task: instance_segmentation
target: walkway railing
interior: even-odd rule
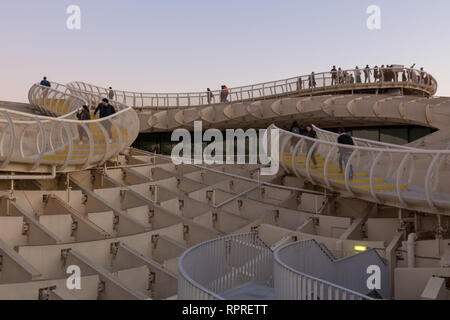
[[[276,250],[274,254],[274,281],[275,295],[278,300],[374,300],[367,296],[332,283],[312,276],[303,271],[303,262],[305,254],[310,254],[311,252],[303,252],[305,248],[309,248],[317,243],[312,240],[306,240],[286,245]],[[321,273],[323,266],[319,264],[315,264],[309,266],[318,270],[317,273]],[[328,256],[325,251],[323,257]]]
[[[0,110],[0,170],[4,170],[12,164],[20,166],[11,171],[33,171],[46,172],[50,169],[38,168],[42,165],[46,167],[57,167],[57,171],[65,171],[71,166],[75,166],[81,169],[96,165],[100,165],[121,152],[133,143],[139,132],[139,122],[136,112],[130,107],[118,102],[112,102],[118,113],[106,118],[87,121],[78,121],[76,115],[80,108],[88,103],[82,96],[59,90],[64,88],[58,84],[58,89],[45,87],[36,84],[29,90],[29,99],[31,104],[42,113],[50,116],[41,116],[7,110]]]
[[[355,139],[357,145],[353,146],[338,144],[336,135],[319,131],[319,140],[280,129],[280,163],[284,170],[303,178],[314,184],[318,184],[333,190],[345,190],[353,196],[359,196],[367,200],[379,203],[387,202],[403,208],[416,208],[434,213],[450,210],[450,190],[448,186],[450,179],[450,150],[426,150],[379,143],[370,143],[360,139]],[[318,163],[314,165],[313,156]],[[342,162],[342,174],[339,166]],[[350,179],[353,172],[353,177],[358,179]]]
[[[225,98],[221,90],[212,91],[209,96],[207,92],[181,93],[145,93],[117,90],[112,91],[115,100],[130,105],[135,108],[154,110],[178,109],[187,107],[204,106],[219,103],[226,100],[227,104],[289,96],[317,94],[321,93],[381,88],[406,88],[421,92],[425,95],[432,96],[437,92],[437,82],[431,75],[424,71],[400,67],[393,68],[385,68],[355,69],[304,75],[286,79],[228,89],[228,94]],[[108,97],[111,90],[82,82],[73,82],[67,85],[75,89]]]
[[[393,144],[386,143],[377,141],[360,138],[352,137],[353,140],[356,146],[374,148],[398,149],[411,150],[417,150],[417,148]],[[336,142],[339,134],[322,129],[316,126],[312,125],[313,128],[316,132],[319,139],[331,142]]]
[[[272,252],[258,237],[255,233],[248,234],[232,235],[202,243],[186,251],[179,259],[179,280],[178,299],[183,300],[219,300],[223,299],[221,293],[244,284],[251,282],[257,284],[266,285],[270,285],[273,265],[273,256]]]

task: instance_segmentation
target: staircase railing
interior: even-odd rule
[[[250,282],[263,285],[266,285],[270,279],[272,274],[272,261],[273,256],[272,252],[259,238],[256,233],[232,235],[202,243],[186,251],[179,259],[179,283],[178,298],[182,300],[220,300],[225,299],[220,295],[228,290]]]
[[[311,251],[303,252],[306,249],[310,249],[313,245],[322,250],[314,240],[306,240],[288,244],[276,250],[274,254],[274,273],[275,295],[278,300],[374,300],[365,295],[322,279],[313,276],[307,273],[301,266],[311,264]],[[320,274],[332,273],[332,270],[321,270],[328,267],[320,264],[311,265]]]
[[[352,138],[356,146],[365,147],[375,148],[398,149],[412,150],[416,150],[417,148],[399,145],[386,143],[377,141],[354,137]],[[339,134],[322,129],[312,124],[313,129],[315,130],[317,134],[319,139],[328,141],[332,142],[336,142]]]

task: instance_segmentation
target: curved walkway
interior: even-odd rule
[[[182,300],[221,300],[230,298],[237,299],[243,293],[254,292],[255,285],[259,294],[258,299],[272,298],[271,280],[272,270],[273,253],[255,233],[231,235],[202,243],[189,249],[180,257],[178,267],[180,277],[179,281],[178,298]],[[263,297],[263,292],[268,293],[268,297]]]
[[[0,147],[0,171],[36,173],[53,173],[47,178],[52,178],[56,172],[64,172],[84,169],[101,165],[123,151],[133,143],[139,132],[139,120],[135,111],[131,107],[119,102],[110,102],[116,108],[116,114],[106,118],[87,121],[79,121],[76,116],[77,110],[84,105],[88,105],[87,97],[98,102],[103,98],[102,96],[68,89],[58,84],[52,84],[52,88],[44,87],[36,84],[29,90],[29,100],[31,105],[47,116],[36,115],[0,108],[0,124],[1,128]],[[12,176],[2,176],[1,178],[8,179]]]
[[[437,89],[437,83],[433,77],[427,73],[417,70],[400,68],[392,70],[388,69],[382,74],[382,78],[375,80],[373,76],[375,70],[371,69],[366,84],[363,70],[345,70],[348,76],[353,75],[354,80],[338,81],[334,80],[331,72],[318,73],[314,75],[315,84],[308,85],[310,74],[287,79],[228,89],[227,103],[220,103],[221,91],[213,91],[209,102],[207,92],[185,93],[143,93],[114,90],[113,94],[116,100],[129,104],[137,110],[141,119],[141,131],[168,131],[181,127],[189,129],[193,127],[193,122],[200,119],[205,123],[204,127],[208,126],[216,128],[244,127],[248,124],[261,127],[268,127],[272,122],[292,121],[293,117],[300,119],[305,115],[305,107],[316,101],[323,104],[326,99],[325,107],[337,97],[342,97],[348,95],[354,98],[367,95],[377,98],[377,103],[385,104],[381,99],[388,99],[393,96],[381,94],[389,92],[408,97],[413,96],[412,100],[407,98],[402,102],[406,103],[410,101],[433,96]],[[81,82],[73,82],[67,85],[74,89],[105,95],[110,94],[108,89]],[[330,120],[339,115],[330,114],[325,108],[318,108],[313,115]],[[403,119],[400,115],[393,120],[409,121],[408,116]],[[361,82],[356,81],[358,72],[361,72]],[[353,105],[349,110],[355,110]]]
[[[311,239],[287,244],[277,249],[274,253],[274,287],[277,299],[288,300],[370,300],[374,299],[368,295],[374,292],[367,288],[368,268],[376,265],[380,270],[380,277],[381,289],[376,290],[377,297],[390,298],[389,268],[387,262],[379,256],[376,250],[372,249],[337,260],[324,244],[319,244],[315,239]]]
[[[450,179],[450,171],[447,166],[450,159],[450,150],[428,150],[370,141],[362,139],[354,139],[355,146],[338,144],[336,134],[317,128],[318,140],[286,131],[272,125],[271,129],[278,129],[280,133],[280,159],[282,168],[287,172],[308,181],[313,184],[354,197],[381,204],[386,204],[396,207],[433,213],[450,214],[450,191],[447,184]],[[340,157],[344,153],[348,159],[347,164],[340,167]],[[315,157],[316,165],[312,162]]]
[[[371,290],[367,288],[367,268],[374,265],[379,267],[382,274],[381,280],[383,289],[376,292],[377,297],[389,297],[389,275],[387,262],[379,256],[375,249],[371,249],[365,252],[349,256],[342,259],[336,259],[326,246],[318,243],[312,239],[292,243],[279,247],[274,253],[255,233],[235,234],[201,243],[189,249],[180,257],[178,265],[179,279],[178,296],[179,300],[262,300],[266,299],[291,300],[374,300],[368,295]]]

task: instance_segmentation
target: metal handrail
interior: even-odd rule
[[[97,100],[102,96],[71,90],[59,84],[52,84],[53,88],[35,84],[30,89],[28,95],[31,105],[47,116],[37,115],[4,109],[0,115],[0,125],[4,127],[1,133],[0,156],[6,157],[1,166],[3,170],[11,163],[26,165],[21,170],[36,170],[40,165],[52,167],[58,164],[58,171],[64,171],[70,166],[79,166],[85,168],[94,165],[100,165],[121,152],[132,144],[139,133],[139,128],[135,125],[139,122],[136,112],[130,106],[114,101],[110,102],[117,108],[118,112],[106,118],[83,121],[76,120],[76,114],[81,107],[89,103],[83,96]],[[80,155],[80,151],[74,149],[73,139],[80,136],[83,131],[88,140],[86,157]],[[105,149],[96,149],[96,139],[91,131],[96,128],[99,130],[101,135],[100,140],[104,139]],[[115,129],[119,138],[117,142],[110,141],[108,132],[104,128],[107,123],[111,128],[111,135]],[[67,148],[67,155],[56,156],[58,150],[62,151]],[[127,136],[125,140],[119,130],[127,130]],[[54,156],[56,160],[44,159],[45,155]],[[9,143],[4,142],[9,138]],[[32,168],[27,168],[28,163]]]
[[[395,148],[395,149],[416,150],[420,150],[419,148],[409,147],[411,146],[395,145],[383,142],[354,137],[352,137],[353,140],[357,146],[364,146],[371,147],[375,146],[377,147],[390,149]],[[317,132],[320,138],[324,138],[329,141],[336,141],[339,136],[339,134],[325,130],[322,129],[314,125],[312,125],[313,129]]]
[[[403,88],[404,85],[410,85],[410,87],[423,92],[430,96],[437,92],[437,83],[433,76],[424,71],[408,68],[395,68],[384,68],[382,73],[381,68],[359,69],[351,69],[339,71],[343,75],[339,78],[339,72],[324,72],[298,76],[286,79],[238,87],[228,89],[228,102],[233,103],[293,95],[320,93],[322,89],[354,90],[372,88],[384,88],[390,83],[397,85],[392,87]],[[178,93],[147,93],[117,90],[113,90],[115,99],[131,104],[134,108],[156,110],[178,109],[195,106],[206,106],[221,102],[216,98],[221,96],[222,90],[211,91],[213,99],[208,100],[208,92]],[[108,96],[110,90],[83,82],[72,82],[67,85],[72,88],[90,92],[96,92]],[[374,74],[377,69],[380,76],[375,79]],[[367,79],[364,75],[368,72]],[[345,73],[348,78],[343,78]],[[353,75],[353,81],[349,76]],[[404,76],[406,80],[400,78]]]
[[[275,294],[277,299],[300,300],[373,300],[374,299],[365,295],[324,280],[317,278],[295,269],[280,257],[283,252],[294,247],[300,247],[315,240],[304,240],[302,241],[287,244],[277,249],[274,253],[274,258]]]
[[[199,244],[189,249],[183,253],[178,262],[179,278],[179,283],[178,298],[181,300],[191,299],[198,300],[222,300],[225,298],[220,295],[225,291],[234,288],[242,284],[242,277],[262,280],[267,280],[269,274],[272,270],[272,263],[267,264],[268,260],[272,261],[272,252],[258,237],[256,233],[249,233],[247,234],[237,234],[207,241]],[[253,255],[247,250],[249,247],[257,251],[257,256]],[[203,270],[202,265],[208,270]],[[237,253],[232,251],[237,249]]]
[[[248,178],[240,175],[227,172],[220,170],[213,169],[209,167],[203,165],[193,164],[188,166],[191,166],[200,169],[200,170],[218,174],[235,179],[248,182],[255,183],[262,187],[263,186],[271,187],[276,188],[283,190],[288,190],[294,192],[300,192],[313,195],[325,195],[325,193],[318,191],[308,189],[289,186],[285,186],[256,179]],[[172,160],[170,156],[166,156],[148,151],[131,148],[131,150],[157,158],[165,160],[171,162]],[[126,166],[124,167],[143,166],[147,166],[147,163],[142,165],[136,165]]]
[[[443,209],[449,210],[450,206],[450,190],[443,183],[449,178],[450,173],[443,164],[450,156],[450,150],[429,150],[413,148],[406,148],[395,145],[373,147],[353,145],[343,145],[329,139],[316,139],[286,131],[273,125],[270,129],[277,129],[280,133],[280,143],[281,165],[285,171],[294,173],[296,176],[305,178],[313,184],[320,184],[332,190],[343,188],[354,196],[358,193],[365,193],[365,191],[351,184],[350,173],[350,166],[367,174],[369,179],[369,191],[368,200],[378,203],[395,199],[395,204],[405,208],[409,208],[408,201],[405,196],[404,183],[412,186],[417,192],[413,201],[421,202],[421,209],[432,213],[436,213]],[[349,159],[344,171],[344,184],[331,184],[329,165],[332,161],[337,159],[339,151],[349,154]],[[383,192],[377,192],[374,181],[377,176],[390,180],[395,187],[396,191],[390,194]],[[312,168],[311,162],[313,151],[325,157],[325,163],[322,170]],[[297,156],[302,153],[306,157],[304,168],[297,168],[296,163]],[[291,159],[287,162],[283,156],[287,153],[292,153]],[[418,168],[427,169],[420,172]],[[384,168],[379,164],[384,162]],[[437,191],[439,187],[444,191]]]

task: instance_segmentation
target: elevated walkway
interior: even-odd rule
[[[280,133],[280,160],[282,168],[287,172],[312,183],[348,196],[395,207],[432,213],[450,215],[450,190],[448,186],[450,179],[450,172],[448,168],[450,157],[450,150],[429,150],[377,142],[354,138],[355,146],[342,145],[337,143],[337,134],[316,128],[318,139],[314,139],[286,131],[273,126],[272,129],[278,129]],[[348,159],[347,164],[340,168],[340,158],[341,154],[346,154]],[[317,163],[313,164],[313,155]]]
[[[387,264],[377,253],[374,249],[342,259],[335,259],[325,246],[318,243],[314,240],[306,240],[293,243],[280,247],[274,252],[266,246],[256,233],[236,234],[202,243],[186,251],[180,258],[178,268],[180,276],[178,292],[179,299],[186,300],[264,300],[268,299],[291,300],[373,300],[367,294],[367,266],[378,265],[383,275],[382,283],[384,296],[389,297],[389,282]]]
[[[375,249],[372,249],[337,260],[324,244],[319,244],[316,240],[311,239],[288,244],[279,248],[274,254],[274,276],[275,292],[278,299],[289,300],[324,300],[341,299],[358,300],[362,299],[371,300],[370,295],[376,292],[376,296],[386,299],[390,298],[389,268],[386,261],[379,256]],[[380,273],[380,285],[381,289],[377,290],[367,288],[368,268],[372,266],[378,266]]]
[[[406,68],[385,69],[377,80],[373,76],[375,69],[369,70],[367,81],[363,70],[344,70],[340,79],[334,80],[331,72],[318,73],[314,75],[314,81],[310,82],[311,75],[304,75],[286,79],[234,88],[230,88],[226,101],[221,103],[221,91],[213,91],[209,100],[206,92],[184,93],[143,93],[114,90],[115,99],[130,105],[138,111],[142,132],[164,132],[179,128],[193,129],[194,121],[200,120],[206,123],[204,127],[209,126],[220,129],[239,127],[266,128],[273,123],[290,125],[293,120],[316,119],[329,122],[344,117],[345,121],[360,122],[365,124],[369,121],[378,124],[390,121],[394,123],[410,123],[417,120],[415,102],[424,112],[427,107],[427,100],[437,92],[437,81],[428,73]],[[67,86],[79,90],[107,95],[108,89],[81,82],[72,82]],[[336,99],[349,96],[350,101],[347,115],[333,111]],[[390,108],[392,102],[401,104],[400,113],[380,112],[386,104]],[[368,107],[374,107],[374,111],[359,113],[358,104]],[[417,119],[422,125],[428,118],[421,114]],[[412,115],[406,111],[410,104],[414,111]],[[433,112],[427,112],[431,117]],[[391,102],[393,97],[398,98]]]
[[[113,158],[132,144],[139,133],[138,118],[135,111],[131,107],[119,102],[110,102],[116,108],[116,114],[106,118],[87,121],[78,121],[75,115],[83,105],[89,105],[85,97],[89,97],[91,101],[100,102],[103,97],[92,93],[85,93],[71,90],[71,94],[64,86],[57,84],[52,84],[52,88],[44,87],[36,84],[29,90],[29,97],[30,105],[45,116],[12,110],[0,104],[0,171],[17,173],[24,172],[31,174],[40,173],[51,173],[47,176],[30,176],[35,178],[50,179],[54,178],[56,173],[86,169],[100,165]],[[13,179],[13,175],[1,176],[2,179]],[[30,111],[23,107],[24,111]]]

